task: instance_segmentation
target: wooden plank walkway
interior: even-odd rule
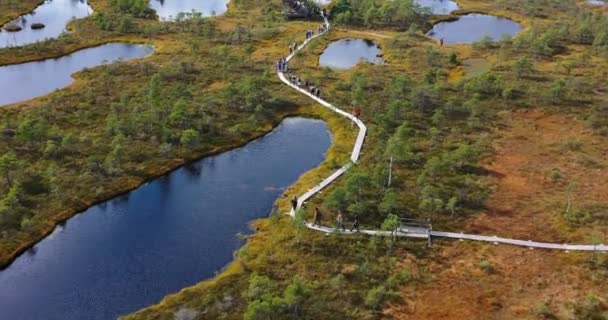
[[[585,245],[581,245],[550,243],[504,238],[493,236],[488,236],[430,230],[430,229],[414,227],[406,227],[394,233],[382,230],[360,230],[358,233],[374,236],[392,236],[412,238],[429,239],[433,237],[447,238],[464,240],[488,242],[496,244],[506,244],[525,247],[547,249],[570,251],[595,251],[608,252],[608,245],[601,244]],[[359,132],[352,151],[350,161],[325,179],[319,184],[310,189],[298,198],[297,206],[298,210],[309,199],[338,178],[349,169],[351,168],[353,164],[358,162],[367,131],[366,127],[362,121],[353,115],[338,108],[318,97],[292,83],[285,77],[284,73],[277,71],[280,80],[287,85],[317,102],[325,107],[355,123],[359,127]],[[324,233],[355,234],[358,232],[347,230],[343,231],[330,227],[314,225],[310,223],[306,223],[307,228]],[[304,42],[293,51],[295,52],[284,59],[288,62],[291,61],[300,50],[304,49],[309,42],[329,31],[331,26],[326,17],[323,17],[326,28],[325,33],[317,34]],[[289,213],[292,217],[296,215],[293,208]]]

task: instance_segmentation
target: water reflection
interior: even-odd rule
[[[443,15],[448,14],[455,10],[459,9],[458,5],[455,1],[447,0],[415,0],[416,3],[421,6],[427,8],[434,14],[441,14]]]
[[[319,66],[328,67],[335,69],[347,69],[351,68],[361,61],[364,61],[377,64],[382,63],[382,59],[379,56],[381,52],[380,48],[372,41],[363,39],[343,39],[331,43],[324,51],[319,58]]]
[[[230,0],[204,0],[206,1],[198,0],[150,0],[150,7],[155,9],[161,20],[167,20],[176,18],[180,12],[191,13],[193,10],[200,13],[204,16],[212,16],[224,13],[227,9],[227,4]]]
[[[88,4],[86,0],[46,0],[32,12],[24,15],[10,23],[21,26],[23,30],[15,32],[0,31],[0,48],[20,46],[50,39],[56,38],[66,31],[66,26],[71,20],[86,17],[92,13],[92,9]],[[40,23],[44,24],[44,28],[35,30],[31,28],[33,23]]]
[[[508,19],[490,15],[480,14],[467,14],[454,21],[441,22],[435,25],[428,34],[437,39],[443,39],[446,44],[455,43],[470,43],[478,41],[487,36],[494,40],[499,40],[502,36],[507,35],[514,36],[523,28],[517,23]]]
[[[30,99],[50,93],[57,89],[65,87],[73,82],[72,74],[81,70],[116,61],[145,57],[153,52],[153,48],[149,46],[114,43],[78,51],[72,54],[55,59],[48,59],[40,61],[0,67],[0,87],[2,91],[0,98],[0,106]]]
[[[319,165],[332,140],[323,121],[299,118],[287,118],[272,134],[254,141],[241,148],[198,161],[195,165],[182,168],[142,186],[128,194],[128,202],[122,196],[93,207],[69,220],[62,232],[58,228],[48,237],[34,247],[35,255],[23,254],[7,270],[0,271],[0,307],[2,319],[89,320],[111,319],[157,302],[164,296],[212,276],[231,260],[234,252],[243,242],[234,236],[238,233],[249,233],[248,222],[267,215],[272,209],[273,203],[281,193],[281,189],[267,189],[266,186],[286,186],[291,184],[304,172]],[[194,178],[191,169],[200,167],[200,175]]]

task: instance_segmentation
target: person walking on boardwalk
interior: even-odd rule
[[[291,200],[291,204],[294,211],[297,210],[298,198],[294,195]]]
[[[361,114],[361,108],[357,106],[356,105],[353,109],[353,115],[357,118],[359,118]]]
[[[351,229],[350,230],[351,232],[356,229],[357,232],[359,232],[359,219],[357,214],[355,214]]]
[[[344,223],[343,218],[343,214],[341,210],[338,210],[338,213],[336,219],[336,229],[342,229],[342,231],[345,231]]]
[[[321,226],[321,222],[323,214],[322,213],[318,207],[315,208],[314,221],[312,225],[314,226],[316,225]]]

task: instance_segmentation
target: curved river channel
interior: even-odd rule
[[[112,319],[157,302],[166,295],[211,277],[233,259],[233,252],[244,243],[236,238],[236,233],[249,233],[248,222],[268,215],[276,198],[303,173],[319,165],[331,143],[331,136],[323,121],[300,118],[287,118],[273,132],[240,148],[200,160],[153,181],[125,195],[93,207],[71,219],[0,273],[0,319],[28,320]]]

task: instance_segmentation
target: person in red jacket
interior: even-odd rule
[[[357,106],[353,108],[353,115],[357,118],[359,118],[361,114],[361,109]]]

